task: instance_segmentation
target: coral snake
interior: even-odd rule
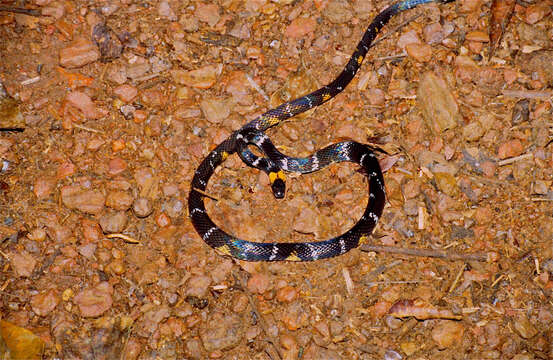
[[[262,114],[236,131],[209,153],[196,170],[193,177],[189,197],[189,215],[193,225],[198,233],[206,243],[221,253],[246,261],[310,261],[342,255],[368,239],[381,215],[385,204],[385,190],[382,172],[373,147],[352,141],[339,142],[322,149],[305,158],[288,157],[277,150],[264,131],[296,115],[327,102],[341,92],[351,81],[359,69],[372,43],[380,31],[394,15],[422,4],[434,2],[446,3],[454,0],[406,0],[393,4],[378,14],[368,27],[343,71],[329,84],[309,94],[283,104]],[[260,169],[268,174],[274,196],[281,199],[285,193],[284,171],[290,172],[307,173],[317,171],[333,163],[346,161],[359,164],[364,170],[368,178],[369,199],[363,215],[353,227],[343,234],[328,240],[298,243],[264,243],[242,240],[224,232],[208,216],[204,203],[205,191],[209,180],[216,168],[224,162],[227,157],[236,152],[247,165]],[[264,157],[257,156],[248,149],[249,145],[255,146],[263,153]]]

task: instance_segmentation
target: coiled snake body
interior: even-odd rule
[[[367,29],[344,70],[329,84],[307,95],[285,103],[264,113],[232,134],[212,151],[208,155],[200,164],[193,177],[189,197],[189,214],[193,225],[198,233],[206,243],[220,252],[242,260],[253,261],[310,261],[342,255],[367,240],[382,213],[385,203],[385,193],[383,175],[373,148],[353,141],[347,141],[334,144],[320,150],[306,158],[289,157],[279,152],[265,134],[265,130],[283,121],[328,101],[344,90],[354,77],[375,38],[382,28],[394,15],[422,4],[431,2],[446,3],[454,0],[407,0],[395,3],[378,14]],[[227,157],[236,152],[247,165],[260,169],[268,174],[274,196],[281,199],[284,195],[285,179],[283,171],[306,173],[317,171],[333,163],[347,161],[357,163],[363,167],[368,177],[369,199],[363,215],[353,227],[343,234],[329,240],[303,243],[261,243],[242,240],[224,232],[207,215],[204,203],[203,193],[216,168],[225,161]],[[248,145],[256,146],[266,157],[259,157],[247,149]]]

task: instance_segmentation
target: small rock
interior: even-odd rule
[[[103,210],[105,202],[105,198],[99,191],[91,190],[83,190],[79,185],[69,185],[63,187],[61,190],[62,201],[65,206],[71,209],[76,209],[80,211],[96,215]]]
[[[134,86],[126,84],[124,84],[117,87],[113,90],[114,95],[115,95],[124,102],[127,103],[131,102],[138,94],[138,89]]]
[[[459,112],[459,107],[445,80],[436,76],[433,72],[427,72],[422,76],[417,93],[417,100],[421,106],[424,119],[429,127],[435,134],[455,127],[461,122],[461,116]]]
[[[251,276],[248,281],[247,286],[248,290],[253,293],[259,294],[263,294],[264,293],[268,290],[269,286],[269,279],[267,275],[259,273],[256,273]]]
[[[477,121],[473,121],[467,125],[463,128],[463,138],[468,141],[476,141],[481,138],[484,134],[485,130],[481,123]]]
[[[228,350],[238,346],[244,336],[244,322],[241,317],[235,314],[229,313],[214,312],[210,314],[210,316],[204,326],[200,331],[200,337],[204,347],[209,353],[217,350]]]
[[[128,219],[126,214],[122,210],[117,212],[109,212],[103,215],[100,219],[99,223],[104,233],[117,233],[122,231],[125,229]]]
[[[32,296],[31,301],[31,306],[33,310],[37,315],[41,316],[45,316],[47,315],[56,308],[60,301],[60,297],[57,294],[55,290],[51,289]]]
[[[102,282],[95,286],[95,287],[84,290],[79,293],[73,298],[73,302],[78,306],[82,316],[87,317],[96,317],[101,315],[106,311],[111,308],[113,300],[112,299],[113,289],[108,282]]]
[[[150,200],[144,197],[139,197],[134,201],[133,206],[133,210],[136,216],[142,218],[149,216],[153,211],[153,208],[151,203]]]
[[[33,191],[36,197],[41,200],[50,197],[56,185],[56,181],[54,178],[46,177],[41,177],[36,180],[33,186]]]
[[[106,206],[107,206],[115,210],[125,211],[129,209],[133,203],[133,199],[131,194],[125,191],[115,190],[117,191],[111,191],[107,194],[106,199]]]
[[[210,26],[215,26],[219,21],[220,17],[219,12],[220,10],[218,4],[212,4],[198,3],[196,10],[194,14],[200,21],[205,22]]]
[[[186,291],[186,295],[201,298],[205,297],[209,290],[209,286],[211,285],[211,278],[207,276],[203,275],[197,275],[190,278],[187,284]]]
[[[100,58],[100,53],[97,47],[89,40],[83,38],[79,38],[74,41],[70,46],[60,50],[59,57],[60,65],[66,68],[78,68],[90,63],[94,62]]]
[[[291,22],[286,28],[284,35],[289,38],[296,39],[302,38],[308,34],[313,33],[315,29],[317,24],[315,20],[311,18],[298,17]]]
[[[168,2],[164,0],[159,3],[158,8],[158,14],[162,17],[167,19],[170,21],[176,21],[178,18]]]
[[[230,114],[230,108],[228,102],[224,100],[218,99],[205,99],[200,102],[200,107],[203,113],[207,120],[211,123],[219,123],[228,118]]]
[[[503,159],[504,159],[520,155],[524,150],[524,148],[520,140],[516,139],[512,139],[514,140],[507,141],[501,144],[500,145],[498,149],[498,158]]]
[[[439,322],[437,326],[433,329],[431,334],[432,338],[437,345],[439,349],[444,349],[460,343],[463,337],[464,330],[463,323],[455,322],[447,320],[444,320]]]
[[[211,65],[205,66],[199,69],[189,71],[177,70],[172,70],[172,75],[176,83],[202,89],[207,89],[213,86],[216,82],[217,78],[221,73],[223,68],[221,64],[217,65]]]
[[[294,225],[293,226],[294,230],[303,233],[315,233],[318,229],[318,221],[317,223],[318,214],[312,209],[308,207],[304,207],[294,221]]]
[[[16,276],[21,277],[30,277],[32,274],[37,262],[31,254],[26,251],[22,251],[18,253],[14,252],[10,253],[9,258],[10,264],[14,271]]]
[[[545,2],[538,2],[535,4],[531,5],[526,8],[525,21],[529,24],[534,24],[538,22],[544,18],[551,13],[551,9],[550,5]]]
[[[68,93],[65,100],[76,108],[80,110],[86,119],[98,119],[106,115],[107,111],[96,107],[91,98],[86,93],[78,91],[73,91]]]
[[[424,44],[410,43],[405,46],[405,51],[406,49],[407,54],[419,62],[429,62],[432,58],[432,49],[430,45]]]
[[[324,16],[329,19],[329,21],[335,24],[342,24],[348,22],[352,19],[353,15],[353,10],[352,12],[351,5],[345,0],[331,0],[324,9],[323,12]]]
[[[513,322],[513,328],[521,337],[525,339],[529,339],[537,335],[538,331],[536,328],[525,315],[519,315]]]
[[[486,32],[480,31],[471,31],[466,34],[466,40],[470,41],[483,42],[489,42],[489,36]]]
[[[297,299],[298,293],[296,289],[294,287],[290,286],[284,286],[277,291],[277,293],[276,297],[279,302],[291,302]]]

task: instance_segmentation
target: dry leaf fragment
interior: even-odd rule
[[[41,339],[30,331],[6,321],[0,319],[0,335],[10,352],[10,359],[41,359],[45,345],[42,339]]]

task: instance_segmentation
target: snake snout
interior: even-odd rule
[[[271,184],[272,191],[275,198],[280,199],[284,198],[285,194],[285,183],[282,179],[278,178]]]

